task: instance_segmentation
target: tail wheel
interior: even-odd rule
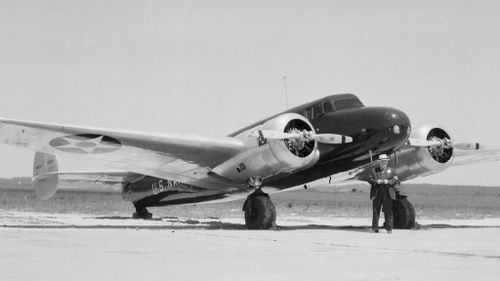
[[[248,229],[268,229],[276,226],[276,211],[275,207],[270,198],[267,194],[261,192],[261,194],[256,194],[254,193],[248,196],[243,206],[243,210],[245,213],[245,224]]]
[[[136,206],[136,211],[133,215],[132,217],[135,219],[143,219],[147,220],[148,219],[152,219],[153,215],[153,214],[148,211],[147,208],[143,207],[140,207]]]
[[[394,201],[393,205],[394,225],[394,229],[412,229],[415,225],[415,211],[413,206],[406,197],[399,197]]]

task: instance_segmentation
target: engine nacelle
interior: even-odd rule
[[[236,137],[245,143],[247,149],[243,152],[211,170],[217,174],[238,182],[246,182],[250,178],[264,179],[282,173],[286,173],[304,169],[313,165],[319,160],[319,152],[317,148],[317,142],[313,141],[277,140],[265,139],[263,135],[257,137],[259,130],[269,130],[281,132],[290,132],[306,130],[314,133],[314,129],[311,123],[304,117],[298,114],[292,113],[288,113],[277,116],[260,125],[243,132]]]
[[[412,147],[411,145],[405,144],[395,152],[395,156],[389,165],[394,168],[400,180],[406,180],[414,178],[418,176],[428,176],[426,175],[437,173],[447,168],[453,159],[453,148]],[[438,126],[432,125],[426,125],[412,132],[411,138],[430,140],[435,139],[451,139],[450,136],[446,130]]]

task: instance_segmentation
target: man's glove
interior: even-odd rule
[[[378,179],[377,182],[377,184],[381,184],[383,181],[380,179]]]
[[[383,182],[384,184],[388,184],[389,181],[386,179],[384,179]]]

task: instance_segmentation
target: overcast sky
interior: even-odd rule
[[[357,94],[367,106],[383,105],[401,109],[409,115],[414,127],[425,124],[441,124],[450,131],[455,139],[499,145],[500,100],[498,96],[500,80],[500,1],[173,1],[2,1],[0,5],[0,116],[10,118],[153,132],[191,133],[208,136],[222,136],[286,108],[281,77],[288,76],[289,105],[293,106],[331,94],[348,92]],[[438,175],[417,180],[421,182],[500,185],[500,162],[451,169]],[[33,152],[11,147],[0,146],[0,177],[31,175]]]

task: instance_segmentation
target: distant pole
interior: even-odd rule
[[[285,99],[286,103],[286,109],[288,109],[289,108],[288,101],[287,89],[287,85],[286,81],[287,77],[285,76],[283,76],[284,90]]]

